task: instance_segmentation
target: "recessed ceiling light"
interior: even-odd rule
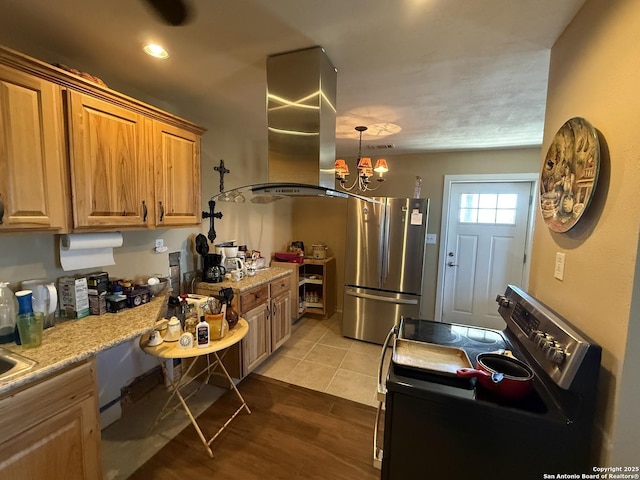
[[[143,51],[147,54],[156,58],[165,59],[169,57],[169,53],[160,45],[151,43],[148,43],[143,46]]]

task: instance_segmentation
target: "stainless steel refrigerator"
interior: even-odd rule
[[[345,256],[345,281],[343,311],[343,336],[379,344],[383,343],[387,333],[394,324],[399,322],[400,316],[419,318],[429,205],[429,199],[391,198],[376,198],[380,204],[366,202],[355,198],[349,198]]]

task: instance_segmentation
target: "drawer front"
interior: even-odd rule
[[[260,304],[268,301],[268,292],[269,286],[265,284],[265,285],[256,288],[244,293],[240,297],[240,314],[243,314],[254,308]]]
[[[282,293],[290,290],[291,283],[290,282],[290,275],[283,278],[270,282],[271,294],[272,298],[276,297]]]

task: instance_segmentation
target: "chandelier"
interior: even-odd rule
[[[367,157],[362,157],[361,149],[362,137],[362,133],[368,129],[366,126],[356,126],[355,130],[359,132],[359,145],[357,161],[357,166],[358,174],[351,186],[347,186],[347,177],[349,174],[349,169],[344,159],[337,159],[334,166],[336,175],[336,179],[340,181],[340,186],[347,191],[351,191],[356,187],[361,192],[378,190],[382,181],[384,181],[383,174],[388,172],[388,166],[385,159],[378,159],[373,168],[371,158]],[[379,175],[375,178],[379,184],[375,187],[370,186],[371,179],[374,175],[374,171]]]

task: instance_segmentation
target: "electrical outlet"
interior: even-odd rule
[[[435,234],[427,234],[426,237],[426,243],[429,244],[436,244],[437,242],[437,235]]]
[[[562,281],[564,276],[565,260],[566,254],[564,253],[556,252],[554,275],[555,278]]]
[[[164,246],[164,242],[163,239],[156,239],[155,242],[155,248],[160,248]]]

